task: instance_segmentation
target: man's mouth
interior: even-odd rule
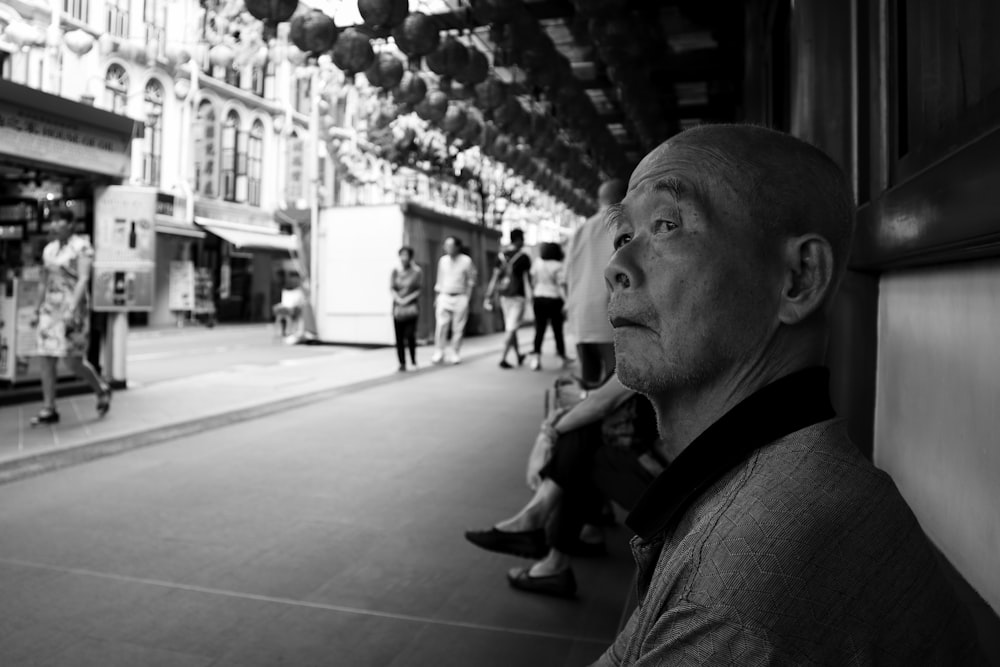
[[[643,325],[630,319],[618,316],[610,317],[610,322],[613,328],[632,327],[642,327]]]

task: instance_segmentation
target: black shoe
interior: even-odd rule
[[[397,370],[397,372],[405,372],[407,369],[405,365],[400,365]]]
[[[544,529],[540,529],[525,531],[501,531],[495,528],[484,531],[465,531],[465,538],[475,545],[487,550],[526,558],[539,559],[545,556],[548,550]]]
[[[519,590],[564,598],[575,598],[577,587],[572,569],[568,568],[556,574],[544,576],[530,576],[530,568],[516,568],[508,571],[507,578],[510,586]]]
[[[110,385],[105,385],[98,394],[97,403],[97,412],[99,417],[103,417],[109,412],[112,395],[112,390]]]
[[[52,424],[59,423],[60,419],[60,415],[56,410],[48,408],[44,408],[35,416],[31,418],[30,422],[31,426],[35,426],[45,424]]]
[[[501,360],[499,363],[499,367],[503,369],[510,369],[514,367],[505,360]]]

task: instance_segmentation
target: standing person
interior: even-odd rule
[[[533,286],[533,303],[535,334],[533,352],[529,365],[535,371],[541,370],[541,348],[547,326],[551,323],[558,356],[563,360],[564,365],[571,361],[566,355],[563,328],[566,291],[562,249],[558,243],[542,243],[540,249],[540,256],[533,261],[531,268],[531,282]]]
[[[754,126],[704,125],[679,133],[649,153],[633,172],[626,197],[609,212],[616,251],[606,270],[620,383],[648,397],[655,410],[661,439],[679,453],[634,506],[626,522],[637,535],[631,544],[638,570],[638,605],[615,642],[595,664],[601,667],[704,664],[749,665],[979,665],[972,622],[939,564],[935,551],[892,479],[861,454],[829,402],[829,370],[823,366],[835,293],[846,268],[854,226],[852,186],[837,165],[818,149],[787,134]]]
[[[604,271],[613,251],[605,220],[608,207],[620,201],[625,194],[625,183],[617,178],[602,184],[598,192],[599,210],[580,227],[571,238],[568,245],[565,272],[567,288],[567,317],[570,329],[575,334],[581,378],[586,386],[599,385],[614,372],[615,364],[612,329],[608,319],[608,292],[604,277]]]
[[[435,351],[432,357],[432,363],[439,364],[445,361],[451,364],[460,364],[460,349],[465,327],[468,317],[470,300],[477,278],[476,268],[470,257],[462,252],[462,243],[456,236],[448,236],[443,245],[445,253],[438,262],[435,290]],[[446,345],[449,326],[451,330],[451,346],[446,351]]]
[[[510,233],[510,244],[507,254],[510,255],[495,268],[488,287],[484,307],[488,310],[492,308],[494,295],[499,294],[504,323],[505,337],[504,347],[499,365],[503,369],[513,368],[507,361],[508,353],[513,350],[519,367],[523,364],[524,357],[519,350],[517,332],[523,318],[527,299],[531,297],[530,273],[532,261],[524,249],[524,238],[522,229],[513,229]]]
[[[410,359],[413,367],[417,367],[416,352],[416,330],[419,317],[419,300],[423,283],[423,272],[413,261],[414,250],[408,246],[403,246],[398,253],[400,266],[393,269],[391,276],[390,287],[393,297],[393,314],[397,355],[399,363],[398,371],[406,371],[405,347],[409,349]]]
[[[42,387],[44,404],[42,410],[29,422],[34,425],[59,423],[60,418],[55,399],[56,369],[59,359],[64,359],[68,367],[91,387],[97,396],[97,413],[102,417],[109,411],[111,399],[111,387],[99,377],[86,357],[89,346],[90,313],[89,300],[90,275],[94,251],[86,238],[73,234],[74,216],[71,210],[61,207],[53,212],[50,225],[50,235],[55,238],[44,247],[43,257],[41,298],[36,308],[33,324],[37,324],[37,354],[40,358]]]

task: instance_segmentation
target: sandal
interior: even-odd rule
[[[60,422],[60,414],[53,408],[43,408],[37,415],[31,418],[30,423],[32,427],[44,424],[54,424]]]
[[[109,411],[111,402],[112,392],[110,385],[104,385],[104,386],[97,396],[97,412],[99,417],[104,417]]]

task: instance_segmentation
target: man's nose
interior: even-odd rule
[[[628,266],[623,247],[612,256],[605,270],[605,280],[610,292],[613,293],[619,290],[631,288],[635,281],[635,272]]]

